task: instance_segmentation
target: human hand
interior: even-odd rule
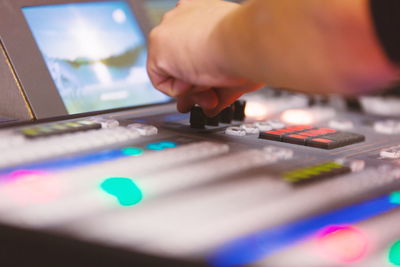
[[[213,116],[232,103],[244,93],[258,89],[261,85],[238,76],[229,72],[229,66],[225,66],[224,60],[220,55],[214,30],[227,14],[235,11],[239,6],[238,4],[217,0],[181,0],[176,8],[167,13],[164,17],[161,24],[151,32],[150,37],[148,64],[148,71],[153,84],[157,89],[169,95],[177,98],[179,112],[187,112],[195,104],[200,104],[207,116]]]

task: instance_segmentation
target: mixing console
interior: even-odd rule
[[[141,112],[129,111],[93,117],[4,128],[0,133],[0,196],[0,221],[6,227],[14,227],[57,238],[123,251],[128,260],[126,266],[137,262],[139,253],[168,261],[175,258],[175,266],[317,266],[400,266],[400,229],[398,225],[400,201],[400,174],[399,121],[333,109],[330,105],[311,107],[299,95],[274,96],[250,95],[247,100],[238,102],[214,118],[206,118],[199,107],[194,107],[190,115],[175,113],[172,105],[150,108]],[[295,109],[275,107],[267,101],[277,102],[276,98],[297,99]],[[158,266],[157,261],[151,262],[145,266]],[[293,121],[298,116],[299,124]]]

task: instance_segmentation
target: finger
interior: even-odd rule
[[[186,113],[190,111],[191,109],[195,104],[193,100],[190,96],[186,95],[185,95],[177,98],[177,107],[178,111],[182,113]]]
[[[218,97],[214,90],[210,90],[212,89],[193,94],[191,97],[192,101],[196,104],[197,104],[203,108],[203,110],[207,110],[214,109],[218,104]]]
[[[234,90],[231,88],[218,88],[213,90],[218,98],[217,104],[214,108],[210,109],[204,110],[204,113],[209,117],[213,117],[217,115],[224,109],[229,106],[240,97],[244,94],[242,92],[238,90]]]

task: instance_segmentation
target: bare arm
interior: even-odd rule
[[[396,71],[384,54],[375,34],[369,12],[368,0],[332,0],[328,1],[312,0],[285,0],[275,1],[253,0],[248,2],[241,8],[230,14],[219,24],[214,33],[219,47],[218,54],[222,54],[221,60],[226,63],[226,71],[236,75],[246,77],[254,80],[263,81],[272,86],[284,87],[309,92],[323,92],[356,93],[381,88],[397,78]]]
[[[375,34],[369,12],[368,0],[332,0],[328,1],[314,0],[249,0],[242,7],[217,0],[182,0],[178,8],[169,13],[161,25],[153,32],[150,49],[149,72],[156,87],[165,92],[178,97],[178,107],[184,112],[194,103],[206,100],[215,104],[205,108],[214,114],[241,94],[257,87],[247,85],[263,83],[273,86],[314,93],[333,93],[354,94],[380,88],[389,84],[397,78],[398,72],[386,57]],[[176,37],[180,38],[180,43],[173,42]]]

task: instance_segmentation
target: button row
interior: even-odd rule
[[[365,140],[365,136],[358,134],[353,133],[336,131],[336,130],[328,128],[316,128],[311,126],[305,125],[299,125],[285,128],[268,131],[260,132],[259,138],[274,141],[276,141],[294,144],[324,149],[332,149],[345,146],[356,143],[361,142]]]
[[[143,135],[156,132],[152,125],[147,127],[151,127],[142,133],[137,126],[128,128],[122,127],[109,128],[66,134],[44,138],[34,138],[30,141],[21,143],[21,145],[8,147],[3,150],[0,162],[0,168],[17,165],[28,162],[36,161],[84,151],[93,150],[108,146],[112,146],[126,143]]]

